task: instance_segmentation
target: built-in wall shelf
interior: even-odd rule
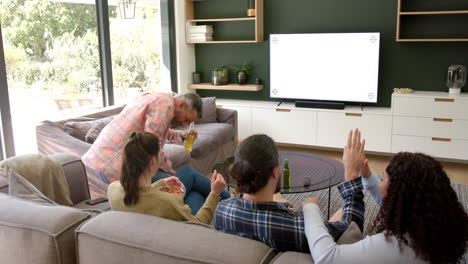
[[[246,84],[242,85],[237,84],[217,85],[218,86],[213,85],[210,83],[201,83],[199,84],[189,84],[188,87],[190,89],[197,89],[216,90],[220,90],[241,91],[259,91],[263,89],[263,85],[250,84]]]
[[[188,22],[217,22],[240,21],[255,21],[256,19],[256,17],[243,17],[241,18],[227,18],[209,19],[192,19],[186,21]]]
[[[398,0],[398,9],[396,31],[396,41],[401,42],[452,42],[468,41],[468,28],[460,26],[468,24],[468,5],[466,1],[451,0],[441,1],[405,0]]]
[[[189,39],[189,34],[186,30],[186,42],[190,44],[201,44],[224,43],[256,43],[264,41],[264,21],[263,4],[264,0],[253,0],[255,3],[255,15],[251,17],[247,15],[247,5],[245,5],[245,10],[239,9],[240,13],[245,13],[246,17],[218,18],[195,18],[194,9],[194,0],[185,0],[185,20],[188,28],[191,25],[207,25],[214,24],[214,29],[213,40],[205,41]],[[231,32],[221,29],[221,26],[219,30],[217,25],[224,25],[233,23],[234,27],[241,28],[246,27],[246,29],[252,30],[252,35],[238,37],[225,36],[220,38],[218,33],[222,33]],[[215,0],[206,1],[208,5],[215,2]],[[241,2],[246,4],[247,0],[241,0]]]
[[[456,11],[427,11],[409,12],[401,12],[398,14],[403,15],[441,15],[460,14],[468,14],[468,10],[460,10]]]

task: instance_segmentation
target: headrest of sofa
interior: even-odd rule
[[[171,262],[220,263],[261,263],[271,260],[273,254],[273,250],[261,242],[224,233],[202,226],[184,223],[153,216],[135,213],[112,211],[100,214],[84,224],[77,231],[78,250],[80,255],[87,255],[88,263],[98,262],[109,263],[151,263],[147,260],[160,263]],[[99,247],[99,252],[95,251]],[[90,258],[90,254],[94,256]]]

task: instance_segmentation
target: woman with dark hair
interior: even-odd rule
[[[362,164],[361,170],[363,185],[370,191],[372,196],[381,207],[372,227],[372,235],[356,243],[349,245],[336,245],[326,233],[323,224],[319,219],[320,213],[313,204],[304,205],[304,210],[306,225],[306,233],[315,263],[457,263],[461,262],[467,249],[468,235],[468,216],[459,201],[441,164],[429,156],[419,153],[398,153],[392,158],[387,167],[381,182],[376,175],[371,173],[363,153],[353,153],[356,165]],[[359,166],[355,167],[358,174]]]
[[[215,171],[211,180],[211,191],[204,188],[200,188],[201,184],[196,183],[199,177],[206,177],[202,175],[194,175],[194,170],[187,166],[178,170],[175,176],[164,178],[152,183],[151,180],[158,170],[160,165],[159,160],[160,147],[158,137],[148,132],[133,132],[124,148],[123,153],[120,181],[116,181],[110,184],[108,190],[108,197],[112,210],[135,212],[158,216],[178,221],[195,221],[210,224],[217,205],[221,198],[220,194],[224,189],[226,185],[222,176]],[[192,206],[202,207],[194,213]],[[202,197],[206,196],[206,200]]]

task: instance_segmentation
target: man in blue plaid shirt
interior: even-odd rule
[[[281,175],[277,148],[273,140],[265,135],[255,135],[248,138],[241,143],[236,154],[235,161],[231,169],[231,176],[238,181],[237,190],[240,196],[221,201],[216,209],[214,222],[216,229],[223,232],[237,235],[260,241],[271,247],[280,251],[294,251],[310,253],[305,234],[303,213],[291,210],[286,200],[275,200],[273,195],[279,191]],[[363,231],[364,214],[363,189],[361,179],[357,176],[347,177],[347,166],[345,159],[345,182],[338,186],[339,191],[345,203],[342,216],[340,221],[325,223],[334,240],[337,241],[353,220]],[[318,202],[317,198],[311,197],[305,202]]]

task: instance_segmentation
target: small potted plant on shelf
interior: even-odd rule
[[[235,71],[237,78],[238,84],[242,85],[246,83],[248,78],[249,70],[252,68],[245,63],[243,63],[239,68],[237,67],[230,67]]]
[[[216,86],[219,85],[226,85],[228,82],[228,68],[224,67],[213,69],[212,74],[212,84]]]

